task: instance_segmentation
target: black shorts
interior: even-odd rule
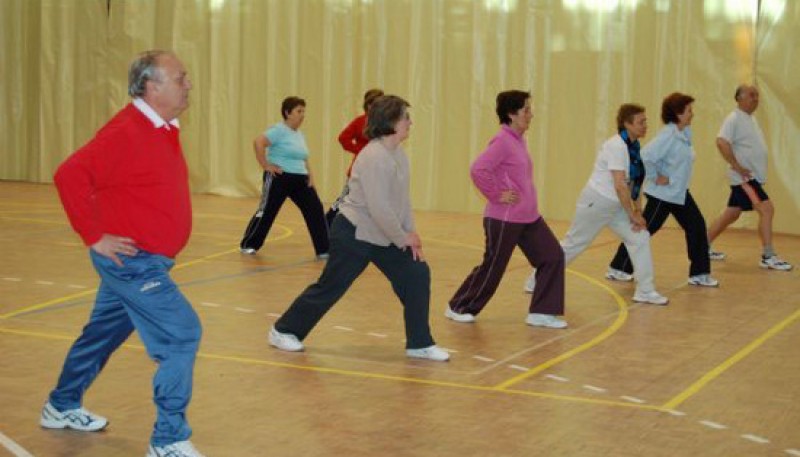
[[[753,210],[753,204],[744,189],[742,185],[732,185],[731,188],[731,193],[727,205],[729,207],[735,207],[739,208],[743,211],[749,211]],[[761,201],[765,201],[769,200],[769,197],[758,181],[753,179],[747,182],[753,189]]]

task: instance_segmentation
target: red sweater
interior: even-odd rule
[[[364,134],[364,129],[366,125],[366,120],[367,116],[366,113],[357,117],[349,124],[348,124],[340,134],[338,140],[344,149],[354,154],[353,160],[350,165],[347,171],[347,176],[349,177],[351,173],[353,163],[356,157],[363,148],[369,143],[369,139]]]
[[[186,245],[190,234],[192,220],[187,168],[180,145],[178,128],[173,126],[156,129],[151,121],[132,104],[128,104],[97,132],[94,138],[70,156],[57,170],[54,179],[61,200],[71,224],[87,246],[91,246],[105,234],[131,237],[139,249],[173,258]]]

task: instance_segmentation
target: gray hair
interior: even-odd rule
[[[159,80],[161,76],[161,71],[158,65],[158,58],[166,54],[171,54],[167,51],[159,50],[151,50],[140,53],[132,62],[129,69],[128,78],[128,94],[132,97],[140,97],[144,95],[146,91],[146,82],[150,80]]]

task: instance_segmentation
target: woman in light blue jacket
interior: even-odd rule
[[[648,199],[643,215],[647,223],[647,231],[653,235],[660,229],[668,216],[672,214],[685,233],[688,256],[690,261],[689,284],[698,286],[715,287],[720,283],[710,275],[709,245],[707,238],[705,221],[688,188],[691,177],[695,153],[692,147],[690,126],[693,115],[692,105],[694,100],[691,96],[677,92],[669,95],[663,100],[661,117],[665,125],[653,141],[647,144],[642,151],[642,157],[647,173],[645,193]],[[633,267],[624,244],[621,243],[605,277],[612,280],[627,281],[633,280]]]

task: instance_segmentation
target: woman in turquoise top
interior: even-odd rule
[[[305,100],[294,96],[283,99],[281,111],[284,121],[274,125],[254,140],[254,149],[257,161],[263,170],[263,181],[262,196],[255,214],[250,221],[240,244],[241,253],[253,255],[261,248],[280,209],[287,197],[291,199],[301,211],[313,242],[317,258],[327,258],[329,246],[327,225],[325,221],[322,204],[314,187],[312,175],[308,163],[308,150],[303,134],[298,130],[305,116]]]
[[[669,95],[663,100],[661,117],[665,125],[653,141],[647,144],[642,151],[642,157],[646,170],[646,189],[647,203],[643,213],[648,232],[653,235],[660,229],[668,216],[672,214],[685,233],[688,255],[690,261],[689,284],[699,286],[714,287],[718,286],[718,281],[710,276],[709,248],[706,231],[706,223],[688,188],[695,156],[692,146],[690,125],[693,117],[692,105],[694,100],[691,96],[677,92]],[[632,280],[633,267],[625,246],[621,243],[605,277],[613,280],[628,281]]]

